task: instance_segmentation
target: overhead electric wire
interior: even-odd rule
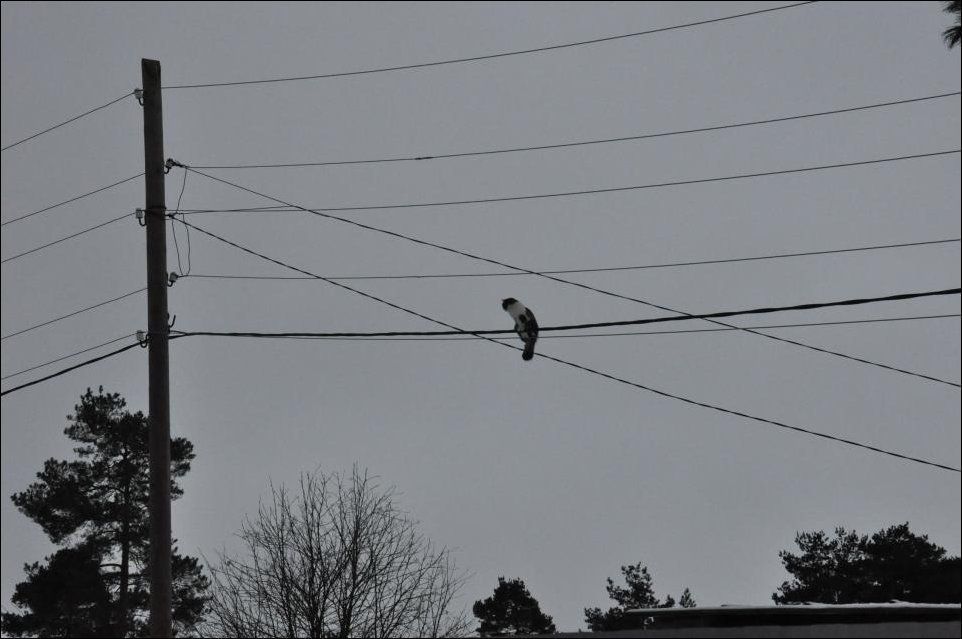
[[[872,451],[898,458],[958,473],[962,473],[961,469],[865,444],[837,436],[787,424],[783,422],[758,417],[742,412],[695,400],[663,391],[575,363],[564,360],[547,354],[539,353],[542,358],[562,364],[640,389],[683,402],[779,427]]]
[[[340,288],[401,311],[460,332],[461,330],[454,326],[441,322],[430,317],[391,302],[374,295],[299,268],[293,266],[243,246],[189,222],[181,218],[172,219],[210,237],[277,265],[326,282]]]
[[[248,213],[271,212],[286,212],[296,210],[300,210],[285,206],[275,205],[274,206],[252,207],[207,208],[201,209],[180,209],[179,214],[224,213]]]
[[[9,394],[35,385],[63,375],[72,371],[92,364],[114,356],[129,350],[140,346],[139,342],[122,347],[114,351],[80,363],[39,379],[12,388],[1,392],[0,396],[4,396]]]
[[[83,349],[57,358],[49,361],[34,365],[24,369],[0,377],[3,380],[21,375],[70,358],[92,351],[128,338],[136,336],[136,333],[131,333],[113,339],[100,344]]]
[[[198,169],[253,169],[311,167],[406,162],[447,159],[565,148],[640,140],[689,134],[693,134],[776,123],[832,115],[842,114],[957,96],[962,92],[957,91],[927,96],[803,114],[735,123],[646,134],[540,145],[465,152],[420,154],[412,156],[370,159],[280,163],[212,165],[192,165]]]
[[[776,254],[746,257],[629,266],[547,270],[537,270],[543,274],[567,274],[623,271],[731,263],[844,253],[954,243],[960,243],[962,237],[936,240],[867,246],[841,249]],[[343,281],[356,280],[380,280],[413,279],[528,276],[532,273],[514,271],[491,273],[457,273],[343,276],[327,276],[333,280]],[[315,280],[316,278],[304,276],[252,276],[225,274],[190,274],[195,278],[253,280]]]
[[[891,451],[832,435],[795,426],[706,403],[673,394],[608,374],[591,368],[538,352],[540,357],[643,390],[676,400],[790,430],[807,434],[902,459],[954,472],[962,472],[962,470],[923,459]],[[351,291],[373,300],[452,330],[461,331],[458,327],[415,311],[322,277],[300,268],[268,256],[205,229],[192,225],[193,229],[247,253],[296,272],[324,280],[340,288]],[[504,343],[490,337],[478,335],[478,337],[515,351],[522,350],[513,345]],[[185,225],[191,223],[182,221]]]
[[[250,85],[344,77],[416,69],[471,62],[557,50],[567,48],[590,45],[710,24],[812,4],[814,2],[800,2],[792,4],[774,7],[709,19],[630,33],[534,48],[430,62],[384,67],[353,71],[252,80],[170,85],[161,87],[166,90]]]
[[[769,329],[817,327],[936,319],[955,318],[962,317],[960,313],[934,315],[817,322],[752,326],[744,327],[730,327],[657,331],[606,333],[582,333],[567,335],[540,335],[538,340],[549,339],[569,339],[638,336],[666,335],[717,332],[739,330],[743,328],[760,329]],[[472,335],[457,337],[440,336],[436,337],[384,337],[368,336],[344,337],[318,333],[310,334],[296,334],[289,336],[274,334],[204,332],[200,333],[190,332],[186,335],[196,335],[263,338],[270,339],[292,339],[375,342],[381,341],[461,341],[483,339]],[[508,338],[493,338],[501,341]]]
[[[922,293],[899,294],[882,297],[846,300],[834,302],[806,304],[783,307],[772,307],[739,311],[731,311],[702,314],[685,314],[667,317],[622,321],[547,327],[540,327],[539,332],[548,332],[657,323],[701,319],[712,321],[716,318],[843,306],[909,299],[932,296],[960,294],[962,289],[956,288]],[[363,337],[403,337],[460,335],[466,333],[476,336],[506,334],[514,333],[514,330],[458,330],[452,331],[403,331],[352,333],[345,332],[335,333],[287,333],[239,332],[180,332],[185,336],[199,335],[212,336],[269,338]],[[857,358],[832,351],[825,350],[828,354],[838,355],[916,377],[949,385],[958,388],[962,388],[962,384],[927,375]],[[755,330],[751,327],[741,327],[713,321],[729,330]],[[823,350],[815,346],[803,345],[816,350]]]
[[[1,148],[0,151],[5,151],[61,127],[98,111],[104,109],[134,94],[131,91],[100,106],[94,108],[48,128]]]
[[[4,222],[0,223],[0,226],[5,226],[48,211],[61,206],[113,188],[143,176],[143,172],[137,174],[119,181],[83,194],[33,212],[25,214]]]
[[[401,203],[331,207],[327,206],[310,208],[286,203],[281,200],[258,193],[228,181],[200,171],[190,165],[181,165],[198,174],[250,192],[283,204],[300,211],[316,211],[336,212],[415,208],[441,206],[454,206],[513,201],[518,201],[599,194],[698,184],[800,173],[850,167],[872,165],[890,162],[919,159],[961,153],[962,149],[955,149],[933,152],[889,157],[876,159],[753,173],[665,182],[630,186],[589,189],[574,191],[539,194],[418,203]],[[194,211],[181,211],[185,215],[220,212],[231,212],[231,210],[219,211],[207,209]],[[250,212],[277,212],[277,208]]]
[[[4,259],[0,263],[6,263],[20,258],[77,237],[87,233],[102,228],[119,220],[132,216],[128,213],[112,219],[70,235],[23,252]]]
[[[340,221],[358,227],[462,256],[518,271],[540,276],[550,280],[599,293],[604,295],[638,303],[669,312],[678,313],[682,311],[645,300],[616,293],[604,289],[538,272],[424,240],[408,235],[373,226],[331,214],[325,211],[308,209],[220,178],[196,170],[178,163],[185,170],[189,170],[215,181],[220,182],[244,191],[281,204],[299,208],[303,211],[319,216]],[[907,375],[952,386],[958,386],[952,382],[885,364],[778,336],[743,328],[743,332],[856,362]],[[732,326],[716,320],[707,320],[722,326]],[[345,285],[329,280],[325,280],[340,286]],[[181,222],[187,224],[181,215]]]
[[[144,287],[108,300],[80,309],[58,317],[29,327],[7,335],[2,336],[1,341],[54,323],[106,305],[146,291],[147,287]]]
[[[777,307],[765,307],[733,311],[723,311],[700,314],[683,314],[673,316],[628,320],[539,327],[539,333],[621,326],[628,326],[749,315],[766,314],[845,306],[853,306],[892,301],[898,301],[928,297],[962,294],[962,287],[935,291],[904,293],[866,298],[854,298],[829,302],[808,303]],[[475,330],[457,329],[445,331],[400,331],[378,332],[328,332],[324,333],[302,332],[275,332],[271,333],[257,332],[234,332],[178,331],[183,335],[191,335],[249,337],[384,337],[415,336],[444,336],[469,334],[477,336],[515,333],[514,329],[481,329]],[[743,327],[731,327],[736,330]]]
[[[191,267],[190,254],[190,235],[189,228],[185,227],[186,233],[187,249],[186,257],[187,269],[185,270],[182,265],[180,249],[177,237],[176,226],[172,224],[170,228],[174,243],[177,258],[178,270],[179,275],[182,277],[190,274]],[[168,216],[175,218],[180,212],[180,207],[186,186],[188,172],[184,171],[182,186],[179,194],[175,211]]]

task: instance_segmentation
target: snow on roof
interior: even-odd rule
[[[717,607],[671,608],[648,608],[630,609],[625,612],[630,614],[663,615],[667,613],[676,614],[704,614],[713,612],[720,613],[749,612],[766,612],[773,613],[779,611],[789,612],[806,610],[810,611],[819,610],[870,610],[907,608],[930,609],[962,609],[962,603],[926,603],[895,601],[889,602],[837,604],[829,604],[818,602],[802,602],[794,604],[771,606],[757,606],[730,604],[723,604]]]

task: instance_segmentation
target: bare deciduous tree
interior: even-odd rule
[[[369,475],[354,468],[349,478],[338,474],[302,474],[297,495],[271,485],[271,503],[261,504],[255,519],[246,518],[238,535],[244,545],[243,556],[221,552],[216,566],[208,564],[212,577],[212,596],[205,634],[214,636],[303,637],[416,637],[465,636],[469,624],[465,612],[451,609],[465,576],[457,572],[447,548],[437,549],[396,506],[394,488],[381,489]]]

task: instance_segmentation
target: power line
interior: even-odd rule
[[[353,160],[318,161],[310,162],[213,165],[193,165],[198,169],[250,169],[312,167],[407,162],[447,159],[576,147],[591,145],[622,142],[717,131],[721,130],[777,123],[824,116],[842,114],[957,96],[962,92],[957,91],[915,98],[884,102],[825,111],[736,123],[646,134],[541,145],[466,152],[422,154],[414,156]]]
[[[351,225],[408,241],[499,266],[540,276],[550,280],[588,290],[612,297],[638,303],[669,312],[678,313],[682,311],[641,299],[628,296],[585,284],[534,271],[428,241],[411,236],[362,223],[321,211],[298,207],[302,210],[318,216],[337,220]],[[808,344],[778,336],[743,328],[744,332],[818,352],[834,356],[883,369],[954,386],[953,383],[885,364]],[[297,207],[295,205],[226,180],[180,165],[186,170],[190,170],[203,176],[286,206]],[[716,320],[707,320],[723,326],[732,326]],[[331,280],[325,280],[340,286],[345,286]],[[181,222],[187,224],[181,215]]]
[[[20,258],[25,256],[42,250],[101,228],[120,220],[130,216],[130,214],[125,214],[70,235],[23,252],[4,259],[0,263],[6,263]]]
[[[958,388],[962,388],[960,384],[932,376],[874,361],[819,347],[789,339],[777,336],[759,332],[749,329],[742,328],[743,331],[778,341],[799,346],[811,350],[850,360],[856,362],[873,366],[887,370],[930,381],[936,382]],[[730,326],[730,325],[708,320],[714,323],[718,323],[724,326]]]
[[[275,206],[251,207],[210,208],[198,209],[182,209],[177,213],[181,214],[234,213],[249,213],[272,212],[286,212],[300,210],[290,207],[277,205]]]
[[[624,34],[542,47],[431,62],[323,74],[240,81],[187,84],[164,86],[165,90],[178,89],[219,87],[262,84],[344,77],[424,68],[494,59],[596,44],[715,23],[807,5],[814,2],[800,2],[793,4],[731,15],[717,18]]]
[[[809,172],[841,168],[870,165],[954,154],[958,154],[962,149],[956,149],[936,152],[888,157],[876,159],[763,172],[665,182],[631,186],[590,189],[575,191],[540,194],[419,203],[395,203],[389,204],[309,208],[287,203],[200,171],[190,165],[179,165],[198,174],[284,204],[292,209],[314,212],[320,211],[335,212],[414,208],[441,206],[453,206],[500,202],[529,200],[599,194],[708,183]],[[209,209],[193,211],[183,211],[182,214],[191,214],[221,212],[231,212],[232,210],[219,211]],[[277,212],[277,209],[250,211],[251,212]]]
[[[548,339],[569,339],[665,335],[720,332],[740,330],[744,328],[757,329],[772,329],[833,326],[951,318],[960,318],[961,313],[934,315],[819,322],[815,322],[738,327],[730,327],[657,331],[624,332],[614,333],[583,333],[568,335],[547,335],[539,336],[539,340]],[[461,341],[483,339],[472,335],[465,335],[458,337],[339,337],[316,334],[293,336],[279,336],[275,334],[230,334],[206,332],[208,336],[250,337],[257,338],[261,337],[275,339],[292,339],[375,342],[382,341]],[[493,338],[499,340],[504,340],[507,338]],[[514,338],[506,340],[514,342]]]
[[[58,317],[29,327],[13,333],[3,336],[0,341],[40,328],[77,315],[106,305],[146,291],[146,286],[114,298],[80,309]]]
[[[111,352],[86,361],[41,378],[4,391],[0,395],[4,396],[9,394],[60,376],[72,371],[92,364],[114,356],[141,345],[138,343],[134,343]]]
[[[179,275],[183,277],[190,274],[191,267],[190,254],[190,235],[189,228],[185,228],[187,245],[186,250],[186,262],[188,266],[186,270],[182,267],[180,249],[177,237],[176,225],[171,224],[171,232],[173,239],[177,258],[178,270]],[[180,212],[181,201],[185,191],[188,172],[184,171],[182,186],[175,210],[170,216],[176,219],[176,217]]]
[[[205,230],[181,218],[174,219],[182,224],[229,245],[277,265],[326,282],[335,286],[353,293],[431,322],[440,324],[453,330],[462,331],[456,327],[449,325],[371,294],[327,278],[293,266],[243,246],[207,230]]]
[[[545,332],[634,325],[701,319],[712,320],[716,318],[843,306],[857,305],[887,301],[893,301],[941,295],[959,294],[962,290],[958,288],[932,292],[901,294],[873,298],[853,299],[833,302],[804,304],[784,307],[773,307],[736,311],[731,311],[702,314],[685,314],[668,317],[548,327],[541,327],[538,332]],[[466,333],[477,336],[514,333],[514,330],[475,330],[465,331],[460,329],[453,331],[403,331],[356,333],[289,333],[233,332],[181,332],[182,336],[193,335],[272,338],[283,337],[398,337],[460,335]],[[958,388],[962,388],[959,383],[835,352],[802,343],[805,347],[869,364],[923,379],[937,382]],[[742,327],[716,322],[732,330],[752,331],[750,327]],[[766,334],[758,333],[767,337],[774,337]],[[794,344],[791,340],[784,340]]]
[[[863,305],[867,304],[939,296],[962,294],[962,287],[935,291],[896,294],[869,298],[857,298],[828,302],[809,303],[778,307],[766,307],[734,311],[724,311],[700,314],[684,314],[672,316],[629,320],[540,327],[538,333],[622,326],[629,326],[703,319],[809,310],[832,307]],[[183,335],[227,336],[240,337],[377,337],[475,335],[515,334],[514,329],[477,330],[457,329],[445,331],[399,331],[377,332],[271,332],[178,332]]]
[[[745,413],[702,402],[656,389],[552,356],[539,353],[540,357],[640,389],[644,390],[672,399],[779,427],[876,452],[901,459],[955,472],[962,472],[960,469],[919,458],[865,444],[852,440],[776,421],[758,417]],[[117,355],[140,345],[139,343],[134,343],[111,352],[41,378],[2,392],[0,396],[9,394],[60,376],[72,371]],[[516,347],[489,338],[481,338],[518,351]],[[172,339],[189,335],[173,335]]]
[[[110,189],[143,176],[143,172],[137,174],[116,182],[58,203],[33,212],[22,215],[8,221],[0,223],[0,226],[5,226],[48,211],[64,205]]]
[[[100,344],[83,349],[57,358],[43,363],[37,364],[10,374],[0,377],[0,379],[6,379],[18,376],[49,365],[92,351],[117,342],[135,336],[135,333],[124,335]]]
[[[869,445],[855,441],[773,420],[757,417],[749,414],[694,400],[678,395],[659,390],[581,365],[541,353],[537,354],[543,358],[603,377],[607,379],[693,405],[699,406],[798,432],[853,446],[902,459],[962,474],[962,469],[956,468]]]
[[[106,108],[132,95],[134,92],[128,92],[100,106],[94,108],[48,128],[29,136],[9,145],[3,147],[0,151],[5,151],[63,126],[98,111]]]
[[[823,438],[906,460],[956,472],[962,472],[958,469],[922,459],[913,457],[820,432],[802,428],[701,402],[633,382],[593,369],[544,354],[538,353],[540,357],[640,389],[683,402],[738,416],[755,421]],[[321,279],[341,288],[354,292],[404,312],[450,329],[460,331],[458,327],[357,290],[313,274],[307,271],[263,254],[200,227],[191,226],[196,230],[242,251],[296,272]],[[515,346],[498,341],[489,337],[479,335],[480,338],[513,350],[522,350]]]
[[[718,264],[833,254],[954,243],[961,242],[962,238],[947,239],[880,245],[865,246],[851,248],[776,254],[735,258],[614,267],[549,270],[538,270],[543,274],[566,274],[623,271]],[[529,272],[510,272],[421,274],[343,276],[329,276],[329,279],[341,281],[358,280],[431,279],[436,278],[459,278],[525,276],[531,275]],[[254,280],[314,280],[315,278],[304,276],[252,276],[225,274],[190,274],[191,278]]]

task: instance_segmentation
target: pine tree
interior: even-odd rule
[[[47,558],[47,564],[34,563],[24,567],[28,579],[16,585],[12,600],[18,607],[29,609],[28,613],[20,615],[3,612],[3,632],[13,636],[30,635],[76,637],[110,637],[114,630],[111,617],[111,595],[106,581],[99,572],[102,558],[98,549],[90,545],[81,545],[74,548],[64,548]]]
[[[586,623],[592,631],[613,630],[618,629],[621,621],[628,610],[652,608],[672,608],[677,604],[671,595],[667,595],[664,602],[654,595],[653,581],[646,566],[639,563],[635,565],[622,566],[621,571],[627,587],[616,586],[611,578],[607,579],[606,589],[610,598],[617,603],[618,607],[611,607],[606,613],[597,607],[584,609]],[[682,596],[682,606],[687,607],[694,606],[694,600],[687,587]],[[689,601],[692,606],[685,606]]]
[[[48,558],[45,566],[36,563],[25,567],[27,580],[17,585],[13,601],[24,613],[3,613],[3,632],[13,635],[70,636],[125,636],[144,634],[149,600],[147,566],[149,559],[149,528],[148,515],[149,481],[148,420],[141,412],[130,413],[123,398],[100,390],[95,395],[89,388],[68,418],[70,423],[64,431],[68,438],[81,444],[73,450],[78,458],[72,461],[47,459],[37,481],[11,499],[22,513],[40,525],[52,542],[64,547]],[[174,623],[180,633],[194,628],[202,614],[208,582],[195,558],[180,555],[175,550],[173,557]],[[170,441],[172,499],[183,495],[175,480],[187,474],[194,456],[192,443],[181,437]]]
[[[797,533],[795,541],[801,551],[798,555],[784,550],[779,553],[785,568],[794,578],[791,582],[784,582],[772,596],[776,604],[815,602],[835,604],[888,602],[894,600],[928,603],[958,603],[962,587],[962,574],[959,557],[947,557],[945,549],[929,541],[927,536],[912,533],[907,522],[881,530],[870,537],[838,527],[832,539],[823,531]]]
[[[509,580],[499,576],[493,596],[483,600],[476,601],[473,607],[473,613],[481,622],[478,632],[483,637],[497,637],[515,635],[548,634],[556,631],[551,617],[542,613],[538,602],[530,593],[522,580],[517,578]]]
[[[962,39],[962,0],[952,0],[945,3],[943,10],[955,16],[955,24],[947,28],[943,33],[943,40],[950,49],[958,45]]]

